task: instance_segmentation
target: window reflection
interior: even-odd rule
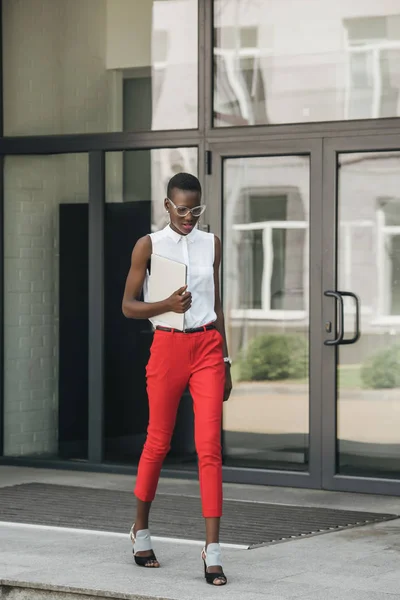
[[[132,46],[127,44],[128,55],[116,62],[113,68],[121,71],[123,79],[123,127],[125,131],[142,130],[188,129],[197,127],[197,0],[136,0],[133,4],[133,12],[120,12],[120,18],[129,20],[129,34],[125,42],[136,39]],[[115,52],[120,45],[121,29],[113,29],[113,43]],[[116,6],[111,6],[109,11],[116,12]]]
[[[334,3],[323,0],[316,2],[281,0],[214,0],[214,125],[218,127],[280,123],[289,123],[391,117],[400,115],[400,8],[397,0],[372,0],[367,4],[361,0],[338,0]]]
[[[197,74],[198,70],[198,1],[193,0],[30,0],[25,2],[9,1],[3,3],[3,16],[4,131],[5,135],[40,135],[149,130],[188,129],[197,128],[198,92]]]
[[[226,462],[240,465],[301,470],[307,469],[308,457],[308,275],[309,157],[303,156],[261,157],[226,159],[224,163],[224,213],[225,217],[224,238],[224,308],[229,346],[234,360],[232,371],[235,384],[231,399],[224,408],[224,433]]]
[[[400,59],[400,14],[381,17],[367,17],[344,19],[343,23],[345,30],[345,49],[347,53],[347,68],[348,84],[346,88],[346,109],[345,118],[350,119],[387,117],[398,115],[400,92],[397,79],[400,75],[400,70],[398,66]]]
[[[339,154],[338,225],[338,288],[355,292],[361,300],[361,337],[356,345],[341,346],[338,355],[338,402],[337,406],[338,470],[341,474],[397,478],[399,473],[399,457],[398,433],[400,426],[400,189],[400,152],[371,152]],[[354,333],[354,302],[345,302],[345,325],[346,337]]]

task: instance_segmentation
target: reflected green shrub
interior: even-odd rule
[[[395,345],[389,348],[386,348],[367,360],[362,366],[361,373],[361,378],[363,386],[367,388],[378,389],[387,389],[400,387],[400,345]]]
[[[305,337],[300,335],[265,334],[256,337],[252,339],[242,353],[240,360],[240,366],[239,379],[242,381],[273,381],[291,379],[297,379],[306,377],[308,372],[308,345]]]

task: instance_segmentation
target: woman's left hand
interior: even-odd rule
[[[230,396],[232,388],[231,368],[229,363],[226,363],[226,367],[225,365],[226,371],[225,381],[224,398],[224,402],[228,400]]]

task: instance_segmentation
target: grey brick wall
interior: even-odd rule
[[[5,436],[5,455],[54,454],[57,450],[58,364],[58,263],[59,259],[58,236],[58,211],[60,202],[88,202],[88,156],[83,154],[40,157],[7,157],[5,165]]]

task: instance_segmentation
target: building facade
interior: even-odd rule
[[[187,171],[199,176],[207,209],[201,225],[221,236],[223,244],[222,290],[228,340],[233,359],[234,393],[224,409],[224,472],[225,480],[400,495],[400,8],[398,0],[247,0],[2,0],[2,135],[0,143],[2,166],[2,244],[1,461],[9,463],[134,470],[144,433],[125,430],[123,408],[137,393],[134,385],[121,400],[122,412],[116,417],[116,391],[105,383],[110,337],[105,315],[106,286],[105,215],[108,206],[149,203],[149,225],[154,231],[165,225],[163,202],[167,180],[176,172]],[[70,422],[82,420],[84,448],[65,457],[60,450],[61,401],[70,405],[60,376],[65,355],[60,342],[60,329],[74,310],[65,308],[63,274],[69,263],[61,240],[63,205],[79,205],[87,207],[87,318],[75,327],[87,336],[86,391]],[[181,431],[174,457],[165,468],[187,474],[194,470],[189,398],[185,398],[178,427]],[[120,422],[113,434],[106,431],[113,418]],[[70,222],[69,239],[79,234]]]

